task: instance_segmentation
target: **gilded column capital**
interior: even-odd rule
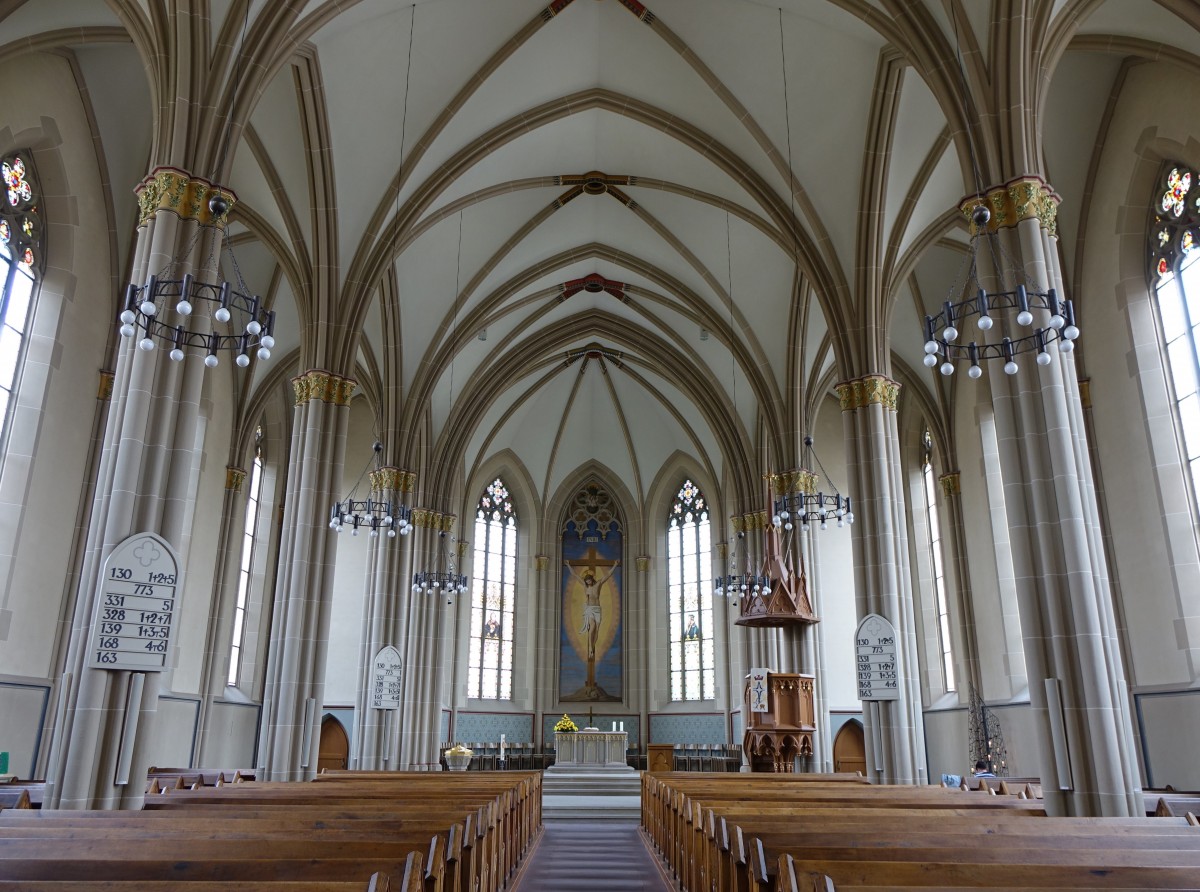
[[[440,532],[449,532],[453,529],[457,516],[452,514],[445,514],[430,509],[420,508],[414,508],[412,514],[411,521],[414,527],[419,528],[436,530]]]
[[[548,555],[541,554],[535,555],[534,562],[535,570],[539,572],[545,571],[549,569],[549,565],[550,559]]]
[[[228,211],[237,200],[236,194],[231,190],[200,177],[195,177],[183,170],[171,167],[157,167],[133,189],[139,204],[139,228],[147,223],[161,211],[171,212],[184,220],[194,220],[205,226],[224,226],[228,218]],[[210,198],[221,195],[226,201],[228,206],[220,216],[214,217],[209,207]]]
[[[104,401],[109,401],[113,393],[115,381],[115,372],[108,370],[100,370],[98,380],[97,399]]]
[[[385,466],[370,472],[369,480],[372,491],[378,492],[389,491],[404,493],[410,493],[415,486],[416,476],[415,472],[409,471],[395,467]]]
[[[967,197],[960,204],[960,209],[966,218],[971,236],[975,236],[984,231],[993,233],[1001,229],[1012,228],[1025,220],[1036,219],[1052,238],[1057,236],[1057,208],[1062,199],[1047,182],[1036,176],[1024,176],[989,189],[984,194]],[[982,227],[977,226],[972,217],[972,210],[981,203],[985,204],[991,212],[990,220]]]
[[[247,475],[246,469],[230,466],[226,466],[226,472],[225,489],[230,490],[236,493],[241,491],[242,486]]]
[[[1090,389],[1090,377],[1078,378],[1078,384],[1080,400],[1083,408],[1088,409],[1092,408],[1093,404]]]
[[[961,494],[961,474],[957,471],[942,474],[938,479],[942,489],[943,494],[947,497],[955,496]]]
[[[725,542],[715,543],[715,547],[718,557],[723,561],[727,558],[728,552],[728,543]]]
[[[773,474],[766,475],[769,480],[776,495],[781,496],[791,493],[798,492],[811,494],[816,492],[816,486],[819,481],[819,476],[805,468],[800,468]]]
[[[734,515],[730,517],[731,526],[734,532],[740,532],[758,530],[764,530],[770,528],[770,519],[767,510],[753,512],[740,515]]]
[[[650,564],[651,560],[649,556],[645,555],[640,555],[635,557],[635,564],[637,572],[647,572],[650,568]]]
[[[837,384],[835,388],[842,411],[854,411],[872,404],[879,404],[892,411],[897,411],[899,393],[902,385],[882,375],[869,375]]]
[[[307,372],[292,379],[297,407],[313,400],[319,400],[341,406],[348,405],[353,391],[357,384],[355,380],[338,376],[327,371],[316,369]]]

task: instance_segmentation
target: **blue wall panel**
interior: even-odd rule
[[[724,713],[705,713],[703,714],[654,714],[649,716],[649,743],[702,744],[716,744],[727,743],[727,721]]]
[[[459,711],[457,715],[455,725],[455,739],[459,742],[499,743],[502,733],[510,744],[533,742],[533,715],[525,713],[467,712]]]

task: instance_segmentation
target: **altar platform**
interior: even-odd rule
[[[627,821],[640,819],[640,780],[638,772],[626,765],[627,732],[602,732],[595,729],[576,732],[556,732],[555,763],[546,769],[543,776],[543,815],[545,820]]]

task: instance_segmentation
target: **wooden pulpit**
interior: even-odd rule
[[[648,770],[652,772],[669,772],[674,770],[674,744],[648,744]]]
[[[813,735],[815,731],[814,676],[794,673],[770,673],[767,677],[767,712],[751,712],[752,701],[749,678],[744,689],[744,714],[747,720],[742,746],[754,772],[790,773],[794,771],[794,761],[797,756],[811,756],[813,752]]]

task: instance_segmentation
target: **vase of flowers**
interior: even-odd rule
[[[555,724],[553,730],[556,732],[577,732],[579,728],[568,715],[564,714],[560,720]]]
[[[444,754],[448,767],[450,771],[466,771],[473,756],[473,751],[461,744],[457,745],[445,751]]]

